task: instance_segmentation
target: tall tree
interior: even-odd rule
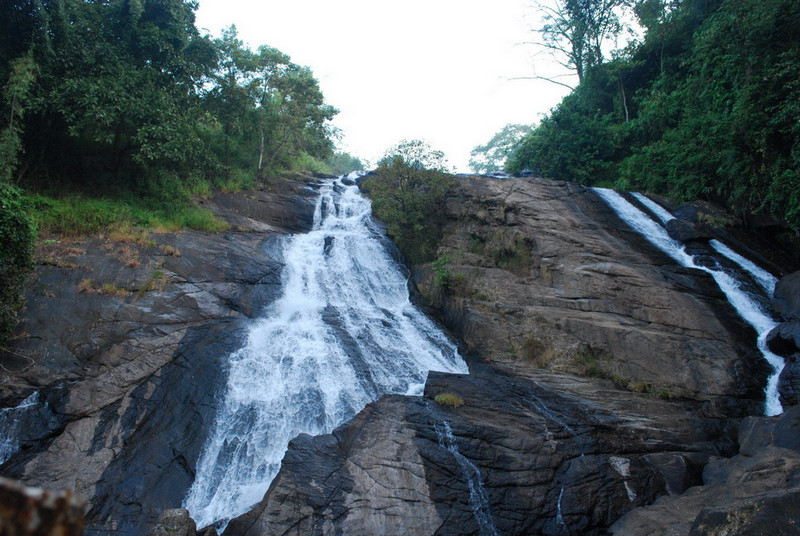
[[[547,2],[539,2],[538,6],[543,14],[542,26],[535,30],[539,35],[539,39],[534,43],[550,52],[558,63],[574,72],[581,83],[591,68],[602,63],[604,56],[604,49],[619,36],[623,29],[623,24],[620,17],[622,8],[630,7],[634,0],[551,0]],[[567,85],[552,79],[557,84]]]

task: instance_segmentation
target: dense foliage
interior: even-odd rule
[[[403,141],[389,150],[374,172],[367,176],[361,186],[373,200],[373,210],[376,216],[387,224],[387,232],[412,263],[430,262],[435,257],[442,231],[442,211],[440,207],[451,184],[452,176],[445,172],[446,166],[443,152],[431,148],[421,140]]]
[[[686,0],[680,1],[644,0],[637,3],[635,11],[646,31],[644,40],[629,47],[622,54],[587,71],[580,85],[522,142],[508,165],[509,172],[527,168],[555,178],[663,193],[679,199],[703,198],[723,203],[746,219],[755,215],[767,215],[787,223],[794,231],[800,230],[800,30],[800,4],[794,0]]]
[[[327,123],[337,111],[326,104],[310,69],[293,64],[287,55],[265,45],[254,52],[243,46],[232,26],[218,39],[200,35],[194,23],[195,2],[187,0],[0,0],[0,187],[2,194],[0,269],[3,330],[8,311],[19,307],[20,275],[29,268],[32,213],[45,230],[64,232],[90,230],[124,217],[127,224],[149,224],[159,220],[211,229],[220,222],[189,203],[191,194],[206,193],[213,187],[238,188],[270,174],[296,168],[327,168],[325,160],[332,157],[332,133]],[[18,187],[26,191],[29,212]]]
[[[4,343],[16,322],[17,314],[22,305],[22,290],[27,274],[31,267],[34,238],[33,224],[21,200],[21,192],[11,185],[0,183],[0,347]]]

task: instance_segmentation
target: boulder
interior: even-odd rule
[[[158,521],[154,527],[148,532],[148,536],[196,536],[196,525],[194,521],[190,516],[188,510],[181,508],[179,509],[170,509],[165,511],[159,516]]]
[[[800,320],[800,271],[796,271],[780,279],[776,285],[772,302],[773,309],[782,316],[785,320]]]
[[[707,465],[703,472],[703,485],[693,487],[680,495],[662,497],[650,505],[632,510],[616,522],[610,529],[610,534],[622,536],[637,534],[669,536],[679,534],[689,534],[693,536],[709,536],[719,534],[731,534],[757,536],[797,534],[798,501],[800,492],[800,406],[791,408],[779,417],[749,417],[739,426],[740,453],[731,458],[717,458]]]
[[[774,353],[784,357],[787,357],[795,353],[800,352],[800,320],[794,320],[781,323],[767,334],[766,341],[768,348]]]
[[[25,486],[18,482],[0,477],[0,534],[11,536],[79,536],[83,534],[85,525],[84,516],[87,506],[87,501],[70,490],[50,491]]]
[[[784,368],[779,377],[778,389],[781,403],[784,407],[800,405],[800,353],[795,353],[786,359]]]
[[[677,241],[685,243],[690,242],[706,242],[714,237],[704,226],[676,218],[668,221],[665,226],[670,237]]]

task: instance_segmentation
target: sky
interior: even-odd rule
[[[267,44],[289,55],[294,62],[311,68],[328,103],[340,110],[332,124],[342,132],[339,148],[374,165],[390,147],[405,139],[421,139],[445,153],[453,170],[466,173],[471,149],[486,142],[508,123],[532,124],[539,121],[569,90],[541,80],[515,79],[534,75],[533,46],[523,44],[532,39],[537,16],[531,0],[415,0],[392,1],[366,0],[200,0],[195,22],[201,32],[220,37],[222,28],[235,24],[240,38],[251,50]],[[538,73],[544,69],[539,58]]]

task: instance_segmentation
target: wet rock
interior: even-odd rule
[[[711,453],[718,452],[708,439],[717,433],[711,420],[700,426],[695,411],[677,403],[667,403],[634,393],[625,394],[626,406],[640,408],[624,416],[616,414],[620,401],[606,398],[607,389],[595,389],[573,376],[544,374],[526,366],[515,371],[475,364],[470,376],[430,373],[424,398],[390,395],[367,407],[351,421],[327,436],[300,436],[291,443],[280,472],[263,499],[252,511],[230,522],[224,535],[329,534],[368,535],[372,534],[449,535],[490,533],[505,534],[601,534],[617,517],[664,494],[679,493],[700,481],[701,468]],[[441,392],[457,393],[466,402],[457,409],[439,405],[432,399]]]
[[[781,323],[768,334],[766,340],[768,347],[772,352],[784,357],[787,357],[795,353],[800,352],[800,320],[794,320]]]
[[[196,525],[193,519],[189,515],[188,510],[182,508],[178,509],[172,509],[164,511],[159,517],[156,525],[148,532],[148,536],[196,536]]]
[[[84,529],[84,515],[87,505],[86,500],[68,490],[54,492],[25,486],[17,482],[4,478],[0,478],[0,533],[9,536],[80,536]]]
[[[784,407],[793,406],[800,404],[800,353],[795,353],[786,359],[784,368],[781,372],[779,379],[778,388],[780,396],[780,402]]]
[[[667,222],[666,229],[670,237],[677,241],[685,243],[690,242],[705,242],[715,237],[708,230],[699,225],[683,220],[677,218]]]
[[[126,237],[103,236],[42,244],[38,253],[41,262],[28,289],[26,310],[11,350],[32,359],[26,368],[10,369],[5,356],[0,355],[0,364],[16,374],[1,373],[0,398],[10,407],[34,389],[40,392],[43,426],[30,427],[19,451],[2,466],[2,474],[32,485],[55,489],[70,488],[90,499],[86,533],[145,534],[165,508],[178,508],[194,477],[194,467],[213,419],[216,399],[225,380],[222,359],[240,347],[248,324],[275,300],[280,290],[281,234],[306,228],[313,215],[316,179],[285,183],[284,190],[223,195],[205,203],[240,231],[205,233],[194,231]]]
[[[703,486],[694,486],[681,495],[661,497],[651,505],[635,509],[624,516],[611,527],[610,533],[621,536],[632,534],[665,535],[684,534],[701,535],[724,534],[796,534],[797,499],[800,492],[800,407],[793,407],[780,417],[750,417],[744,420],[739,429],[740,453],[732,458],[718,458],[707,465],[703,472]]]
[[[628,227],[589,189],[538,179],[497,180],[465,177],[457,182],[444,207],[447,219],[438,257],[448,256],[452,284],[446,292],[437,286],[434,272],[427,266],[417,267],[413,278],[422,295],[439,309],[442,320],[465,344],[467,350],[493,362],[532,362],[535,366],[549,370],[618,379],[621,386],[712,402],[716,408],[742,415],[760,411],[766,378],[771,370],[756,349],[755,333],[735,312],[708,273],[680,266]],[[510,226],[505,214],[515,215]]]
[[[772,302],[773,309],[782,316],[785,320],[800,320],[800,270],[786,276],[780,279],[776,285]]]

